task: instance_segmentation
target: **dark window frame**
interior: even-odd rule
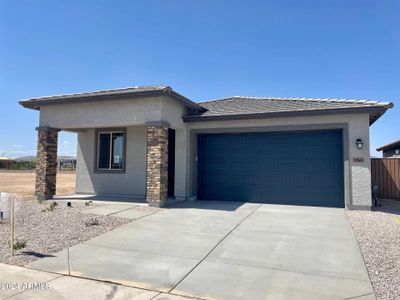
[[[97,128],[95,131],[94,164],[94,173],[106,173],[113,174],[118,173],[116,174],[126,173],[126,163],[127,165],[126,156],[127,134],[127,129],[125,128]],[[122,149],[123,153],[122,155],[123,159],[122,169],[108,169],[100,168],[98,167],[99,161],[98,162],[99,156],[99,135],[103,133],[123,133],[123,145]],[[110,147],[112,147],[111,145],[110,143]]]

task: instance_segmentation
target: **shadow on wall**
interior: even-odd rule
[[[379,200],[378,203],[380,206],[371,208],[374,211],[388,213],[398,215],[400,215],[400,201],[398,200]]]

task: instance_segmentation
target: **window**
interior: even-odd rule
[[[98,131],[97,136],[97,170],[103,171],[104,170],[108,170],[112,171],[116,170],[123,171],[125,162],[125,131]]]

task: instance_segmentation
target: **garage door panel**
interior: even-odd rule
[[[299,156],[299,151],[302,149],[300,149],[294,145],[289,145],[279,143],[281,144],[275,144],[274,147],[271,147],[271,144],[266,144],[263,148],[261,153],[262,157],[269,157],[275,159],[279,159],[283,157],[290,159],[290,158],[295,159]]]
[[[262,184],[267,186],[270,188],[273,186],[281,185],[282,186],[291,186],[296,185],[301,186],[303,183],[303,177],[295,174],[285,175],[287,174],[275,174],[273,175],[263,175],[262,178]]]
[[[199,135],[199,199],[233,201],[246,201],[272,203],[304,205],[313,205],[343,207],[344,203],[342,137],[341,131],[314,131],[310,132],[270,133],[232,134]]]
[[[303,183],[306,187],[316,187],[313,189],[322,188],[326,188],[331,187],[335,188],[340,184],[339,179],[335,174],[309,174],[306,176],[304,176]]]
[[[237,186],[234,191],[232,189],[231,196],[228,198],[233,200],[227,200],[230,201],[238,201],[255,202],[259,202],[260,200],[260,191],[256,189],[251,188],[247,186]]]
[[[259,176],[255,175],[235,174],[230,177],[230,180],[233,185],[244,185],[253,187],[253,186],[262,184],[262,178]]]
[[[305,173],[308,174],[323,173],[327,174],[332,173],[338,174],[336,173],[340,170],[340,166],[338,166],[337,161],[337,160],[313,160],[305,162],[303,168]]]
[[[240,146],[243,145],[256,145],[260,143],[260,141],[262,138],[259,134],[255,133],[251,133],[243,136],[239,136],[235,134],[227,135],[235,146],[236,145]]]
[[[298,159],[290,158],[281,159],[281,158],[277,159],[269,157],[264,157],[264,158],[260,160],[258,164],[256,164],[260,169],[260,173],[265,174],[273,175],[280,174],[288,175],[289,174],[293,174],[301,172],[301,170],[302,162],[299,162]]]
[[[252,161],[247,161],[249,162],[243,161],[236,161],[233,163],[232,163],[230,168],[232,172],[236,173],[237,172],[244,173],[242,172],[254,174],[258,174],[259,172],[257,169],[258,165],[256,161],[254,160]]]

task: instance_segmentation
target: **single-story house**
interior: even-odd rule
[[[197,103],[176,92],[170,86],[142,86],[129,88],[36,98],[20,101],[24,107],[39,110],[36,194],[39,199],[50,199],[55,193],[57,142],[57,135],[60,130],[76,132],[78,136],[76,194],[119,195],[146,199],[151,206],[163,206],[168,199],[183,200],[196,200],[243,201],[301,205],[356,208],[369,208],[371,204],[371,189],[369,127],[394,104],[363,100],[258,97],[233,97]]]
[[[10,165],[16,161],[14,158],[11,158],[3,156],[4,157],[0,157],[0,169],[10,169]]]
[[[398,140],[380,147],[375,150],[378,151],[382,151],[383,153],[383,157],[386,158],[400,158],[400,140]]]

